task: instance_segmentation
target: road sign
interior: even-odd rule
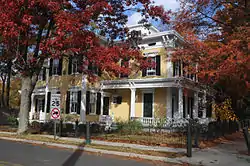
[[[60,94],[51,94],[51,103],[50,101],[51,105],[50,104],[51,111],[50,111],[51,113],[51,119],[56,119],[54,120],[59,119],[60,119]]]
[[[57,120],[60,119],[60,110],[56,108],[53,108],[51,112],[51,119]]]

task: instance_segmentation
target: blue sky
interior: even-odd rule
[[[178,0],[154,0],[155,4],[159,5],[163,5],[166,10],[172,9],[170,10],[176,10],[179,6],[179,2],[176,1]],[[130,17],[129,15],[128,25],[132,25],[137,23],[141,18],[140,13],[133,13]]]

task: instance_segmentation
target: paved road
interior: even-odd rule
[[[101,166],[99,165],[106,166],[146,166],[153,165],[153,163],[136,161],[131,159],[123,159],[118,157],[104,156],[86,153],[81,151],[76,151],[63,149],[51,148],[44,146],[40,146],[15,142],[0,140],[0,166]]]

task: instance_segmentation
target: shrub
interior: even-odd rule
[[[132,121],[123,121],[117,122],[117,128],[118,132],[120,132],[122,134],[136,134],[142,132],[143,126],[140,121],[134,120],[130,120]]]
[[[18,126],[18,121],[15,116],[8,116],[7,119],[8,123],[12,126],[14,127]]]
[[[42,126],[39,122],[35,121],[33,121],[30,125],[28,131],[27,130],[28,133],[37,134],[41,133],[41,126]]]
[[[48,132],[49,134],[53,133],[54,123],[52,120],[49,121],[41,125],[41,132]]]

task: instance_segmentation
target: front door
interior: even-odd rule
[[[103,115],[109,115],[109,97],[103,97]]]
[[[144,100],[143,105],[143,117],[153,117],[153,94],[151,93],[144,93],[143,100],[144,98],[143,102]]]

